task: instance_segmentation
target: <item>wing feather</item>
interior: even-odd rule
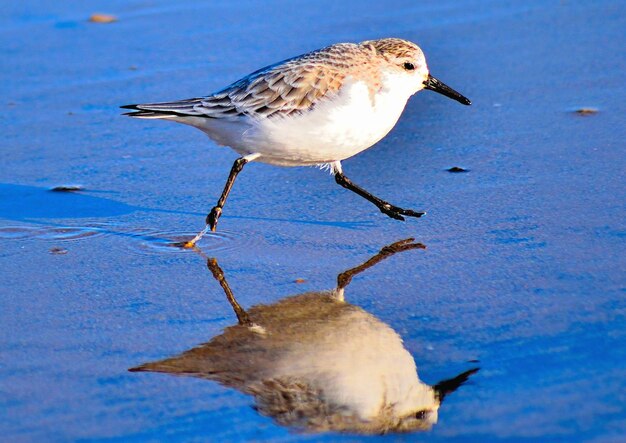
[[[188,116],[202,116],[210,118],[236,119],[246,116],[256,118],[286,116],[307,111],[324,101],[332,99],[339,91],[346,76],[350,74],[350,67],[354,67],[353,58],[367,56],[367,50],[358,44],[341,43],[275,64],[259,70],[221,90],[206,97],[195,98],[173,102],[132,105],[126,107],[138,111],[147,111],[168,114]]]

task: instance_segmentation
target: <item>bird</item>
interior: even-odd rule
[[[383,38],[355,43],[338,43],[264,67],[209,95],[176,101],[126,105],[121,108],[132,110],[123,114],[136,118],[169,120],[198,128],[217,144],[232,148],[239,156],[234,162],[219,200],[207,215],[205,228],[192,239],[180,245],[191,249],[205,233],[215,230],[228,196],[238,175],[248,162],[259,162],[281,166],[319,166],[329,168],[338,184],[371,202],[383,213],[394,219],[405,220],[405,216],[418,218],[426,213],[392,205],[355,184],[344,174],[341,162],[369,148],[385,137],[395,125],[412,95],[423,89],[432,90],[468,106],[470,100],[431,75],[423,52],[417,44],[400,38]]]
[[[428,430],[437,423],[439,408],[445,397],[467,381],[479,368],[475,367],[431,386],[419,379],[414,358],[404,347],[401,337],[390,326],[363,309],[346,301],[345,289],[356,275],[397,253],[414,249],[425,249],[424,245],[409,238],[384,247],[367,261],[338,275],[336,289],[308,292],[287,297],[271,304],[259,305],[246,310],[237,301],[216,258],[207,258],[207,267],[221,286],[237,318],[237,324],[229,327],[206,343],[169,358],[142,364],[128,370],[132,372],[156,372],[207,379],[238,390],[254,398],[254,410],[281,425],[305,432],[341,432],[357,434],[375,434]]]

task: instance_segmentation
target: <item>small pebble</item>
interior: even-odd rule
[[[50,253],[54,255],[63,255],[68,253],[68,250],[63,248],[58,247],[54,247],[49,250]]]
[[[448,169],[447,170],[448,172],[455,173],[460,173],[466,172],[470,171],[461,167],[455,166]]]
[[[582,108],[580,108],[575,110],[574,112],[579,115],[583,116],[587,116],[595,114],[596,114],[600,111],[596,108],[586,107]]]
[[[81,185],[61,185],[50,189],[50,191],[55,192],[73,192],[85,190],[84,189]]]
[[[89,19],[90,22],[97,23],[110,23],[118,21],[117,17],[116,17],[112,15],[99,13],[96,13],[91,15]]]

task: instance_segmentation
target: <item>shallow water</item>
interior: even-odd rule
[[[397,35],[421,44],[433,74],[474,101],[469,108],[427,91],[412,98],[395,130],[375,147],[344,163],[344,171],[356,182],[396,204],[429,211],[427,217],[402,223],[386,218],[365,201],[338,187],[327,173],[314,169],[249,165],[239,177],[216,234],[200,242],[205,255],[217,258],[241,306],[277,303],[286,296],[335,288],[337,274],[368,259],[386,245],[411,236],[428,248],[398,254],[352,279],[345,299],[394,329],[415,361],[420,379],[429,386],[477,366],[481,370],[444,400],[433,429],[418,436],[425,441],[620,441],[626,434],[626,351],[624,281],[624,150],[626,5],[617,1],[591,2],[400,1],[394,2],[237,2],[177,3],[163,0],[65,3],[33,0],[4,4],[0,16],[2,128],[0,183],[0,393],[0,433],[8,440],[277,440],[359,441],[355,435],[300,434],[254,411],[250,395],[202,378],[127,372],[131,367],[177,355],[216,336],[237,320],[220,287],[207,270],[205,256],[167,246],[201,229],[206,211],[217,199],[235,155],[208,142],[200,132],[180,125],[121,118],[119,104],[182,98],[208,93],[263,65],[337,41],[354,41]],[[108,25],[86,21],[96,11],[114,14],[120,21]],[[49,192],[52,187],[71,184],[84,187],[76,192]],[[413,435],[389,434],[379,439],[412,441]],[[448,173],[452,166],[467,168],[468,173]],[[578,114],[580,108],[596,108],[598,113]]]

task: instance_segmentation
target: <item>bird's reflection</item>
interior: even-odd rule
[[[238,319],[238,324],[225,329],[224,333],[199,346],[172,358],[144,364],[130,370],[162,372],[210,379],[253,396],[256,410],[263,415],[271,417],[279,424],[311,432],[334,431],[368,434],[428,430],[437,422],[439,405],[445,396],[459,387],[478,369],[474,368],[433,386],[423,383],[418,377],[414,360],[404,346],[401,338],[392,328],[361,308],[344,301],[344,290],[354,276],[398,252],[425,247],[408,239],[383,247],[380,252],[361,265],[340,273],[335,290],[307,293],[288,297],[273,304],[256,306],[246,311],[237,302],[216,260],[208,258],[208,267],[223,289]]]

